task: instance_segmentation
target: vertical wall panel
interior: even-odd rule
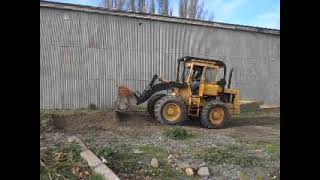
[[[57,108],[78,108],[87,107],[91,102],[100,107],[111,107],[117,95],[116,86],[122,84],[134,90],[142,91],[151,79],[153,74],[159,74],[170,80],[176,80],[176,59],[185,55],[217,58],[226,62],[229,69],[234,66],[235,70],[232,83],[232,87],[241,89],[241,98],[261,100],[269,104],[280,104],[280,35],[275,35],[226,29],[187,24],[109,15],[53,8],[40,7],[40,108],[44,109]]]

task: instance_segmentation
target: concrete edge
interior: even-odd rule
[[[82,141],[78,138],[74,136],[72,136],[68,138],[68,141],[71,143],[76,143],[80,145],[81,149],[80,155],[83,159],[87,161],[87,162],[91,168],[95,173],[100,175],[106,180],[120,180],[120,178],[98,158],[92,151],[88,149]]]

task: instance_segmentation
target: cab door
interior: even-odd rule
[[[216,96],[218,95],[218,91],[222,88],[216,83],[217,79],[218,71],[219,70],[218,68],[210,67],[204,67],[203,73],[199,90],[199,96]]]

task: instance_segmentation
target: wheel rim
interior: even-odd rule
[[[219,124],[223,122],[225,114],[224,116],[224,109],[221,107],[214,107],[211,111],[209,115],[209,117],[210,121],[214,124]]]
[[[166,120],[171,121],[175,121],[180,117],[181,111],[180,106],[174,103],[168,103],[164,106],[163,111],[163,115]]]

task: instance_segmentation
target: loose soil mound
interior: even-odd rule
[[[156,129],[162,128],[161,124],[154,120],[147,114],[145,112],[123,113],[118,114],[118,120],[115,115],[114,111],[87,111],[83,112],[78,110],[72,112],[68,111],[69,112],[55,111],[45,112],[41,114],[40,119],[41,120],[40,127],[41,131],[52,132],[70,132],[68,133],[79,132],[102,131],[106,130],[123,134],[134,135],[145,135],[151,133]]]
[[[61,113],[55,112],[51,112],[43,115],[42,120],[42,124],[46,123],[45,124],[45,126],[44,130],[49,131],[62,131],[75,132],[86,130],[102,130],[106,128],[108,124],[112,124],[111,123],[110,121],[115,122],[111,115],[113,113],[111,112],[97,112],[93,113],[83,112]]]

